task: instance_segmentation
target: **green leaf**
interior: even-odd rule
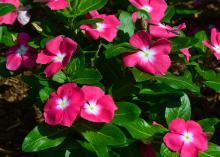
[[[65,81],[67,78],[65,74],[60,70],[59,72],[54,75],[53,74],[52,80],[62,84],[63,83],[65,83]]]
[[[100,72],[96,69],[83,69],[78,71],[72,76],[70,77],[71,81],[79,84],[94,84],[99,82],[102,78],[102,76]]]
[[[124,128],[125,127],[134,139],[143,140],[149,140],[155,136],[156,134],[163,133],[167,131],[167,129],[160,126],[154,126],[149,124],[144,120],[140,118],[137,119],[129,123],[121,124]]]
[[[113,123],[117,124],[128,123],[135,120],[139,117],[141,112],[140,108],[136,105],[128,102],[119,102],[117,103],[116,103],[118,108],[115,113]]]
[[[102,8],[107,4],[108,0],[81,0],[77,8],[76,14],[77,16],[86,14],[87,13],[90,11],[94,10],[98,10]]]
[[[195,34],[195,38],[199,39],[198,40],[197,44],[195,44],[195,47],[200,48],[204,54],[206,52],[207,48],[203,43],[202,45],[202,41],[208,39],[207,35],[205,31],[200,31]]]
[[[176,76],[168,72],[166,75],[162,76],[156,76],[152,77],[155,78],[155,79],[162,82],[175,89],[182,89],[180,90],[186,89],[193,92],[198,93],[200,92],[200,88],[194,84],[191,77],[191,73],[187,71],[186,70],[185,75],[181,76]]]
[[[143,72],[136,68],[132,68],[132,73],[136,82],[141,82],[149,80],[152,78],[152,75],[151,75],[147,73]]]
[[[175,101],[174,104],[169,105],[169,107],[166,107],[165,114],[166,121],[168,125],[169,125],[171,121],[175,119],[180,118],[187,120],[190,120],[191,114],[191,108],[190,101],[187,95],[185,94],[180,98],[180,102],[177,102],[174,100]],[[178,105],[180,106],[177,106]]]
[[[121,54],[129,52],[134,52],[136,49],[132,47],[129,43],[120,43],[122,44],[108,46],[108,47],[104,52],[105,56],[107,59],[112,58]]]
[[[103,19],[99,18],[95,18],[93,19],[89,19],[83,20],[78,22],[77,25],[78,26],[86,24],[94,24],[99,22],[103,22]]]
[[[41,100],[43,103],[48,99],[50,94],[54,91],[53,89],[48,87],[45,87],[43,88],[39,91],[39,95]]]
[[[178,157],[180,156],[176,153],[171,151],[166,147],[164,143],[161,144],[160,153],[161,157]]]
[[[138,16],[142,17],[144,19],[150,19],[150,16],[147,11],[143,10],[138,10],[137,14],[138,12]]]
[[[3,16],[15,10],[16,10],[16,8],[13,4],[7,3],[0,3],[0,16]]]
[[[217,92],[220,93],[220,81],[218,80],[208,80],[210,81],[205,81],[204,84],[213,89]]]
[[[197,45],[198,39],[194,37],[179,37],[171,39],[172,45],[172,51],[178,51],[183,48],[189,48],[195,45],[196,43]]]
[[[65,138],[67,128],[61,128],[52,126],[44,125],[45,124],[37,126],[25,137],[25,138],[22,145],[22,150],[25,152],[34,152],[46,149],[53,147],[55,147],[62,143],[66,137]]]
[[[210,142],[209,144],[208,142],[208,150],[204,152],[199,152],[201,153],[197,156],[200,157],[219,157],[220,155],[220,147],[219,146],[215,144]]]
[[[123,11],[122,11],[119,16],[119,21],[120,19],[121,24],[118,29],[123,31],[124,33],[128,33],[130,37],[131,36],[134,34],[135,27],[132,21],[131,15],[127,12]]]
[[[204,119],[197,122],[202,126],[204,132],[209,132],[214,133],[215,131],[215,127],[214,126],[219,123],[219,120],[216,118],[208,118]]]
[[[103,127],[98,131],[87,131],[82,133],[86,140],[90,142],[91,144],[99,146],[105,146],[110,145],[115,146],[124,145],[122,144],[126,143],[126,138],[123,132],[117,127],[113,125],[109,124],[110,125],[106,125]]]
[[[169,23],[173,16],[174,16],[175,12],[175,7],[173,6],[168,6],[167,10],[166,11],[165,15],[162,21],[168,23]]]

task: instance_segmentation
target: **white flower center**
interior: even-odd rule
[[[164,25],[160,23],[158,25],[162,28],[166,29],[167,27]]]
[[[155,52],[151,49],[147,48],[143,48],[142,51],[139,52],[139,57],[140,57],[142,62],[150,62],[154,60],[154,58]]]
[[[97,23],[93,25],[95,26],[93,26],[94,28],[95,29],[99,31],[103,31],[105,27],[105,24],[100,22]]]
[[[67,107],[69,104],[68,100],[65,96],[63,99],[58,99],[57,102],[58,106],[56,106],[60,109],[63,109]]]
[[[214,48],[217,53],[220,53],[220,45],[215,45]]]
[[[186,143],[191,143],[193,140],[193,134],[189,132],[185,132],[182,136],[182,140]]]
[[[62,62],[65,56],[65,54],[59,53],[58,52],[57,56],[54,57],[54,61],[57,62]]]
[[[20,55],[21,55],[21,56],[26,54],[28,50],[28,47],[24,46],[25,45],[21,45],[19,49],[18,48],[16,52]]]
[[[96,104],[96,101],[89,101],[89,102],[84,104],[84,107],[87,113],[95,115],[99,114],[100,110],[101,109],[99,105]]]
[[[144,10],[149,13],[150,12],[154,9],[150,6],[146,5],[144,6],[140,9]]]

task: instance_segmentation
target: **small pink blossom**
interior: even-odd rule
[[[149,21],[151,23],[157,24],[163,19],[165,12],[167,8],[167,4],[166,4],[165,0],[129,0],[130,2],[131,3],[138,9],[144,10],[149,13],[149,14],[151,18]],[[133,22],[135,18],[135,15],[133,15]],[[136,16],[137,18],[137,13]]]
[[[58,88],[57,92],[55,92],[51,93],[44,107],[44,113],[45,121],[47,124],[54,125],[61,125],[70,127],[73,124],[77,117],[80,111],[80,108],[83,106],[84,102],[84,97],[83,93],[81,89],[77,87],[77,85],[73,83],[66,83]]]
[[[172,121],[169,126],[170,130],[170,132],[165,135],[164,139],[163,139],[167,147],[173,151],[175,151],[179,153],[180,155],[180,157],[195,157],[198,155],[199,151],[203,152],[206,151],[206,150],[208,146],[208,142],[207,138],[205,134],[202,130],[201,126],[196,122],[191,120],[189,121],[185,121],[182,119],[176,119]]]
[[[123,62],[126,67],[133,67],[135,66],[141,69],[142,71],[147,72],[151,74],[158,75],[164,75],[167,71],[171,64],[171,61],[168,55],[170,52],[172,47],[170,42],[166,39],[160,39],[156,41],[156,42],[152,44],[152,40],[150,34],[147,34],[149,33],[143,31],[139,31],[131,37],[129,41],[132,46],[140,50],[136,51],[138,52],[131,53],[127,53],[122,56]]]
[[[144,157],[156,157],[156,152],[151,144],[147,144],[141,143],[141,151]]]
[[[76,50],[77,46],[77,43],[71,39],[66,37],[58,36],[57,37],[49,41],[46,45],[46,49],[41,51],[38,55],[37,60],[36,62],[39,64],[49,64],[43,72],[45,73],[47,77],[50,77],[55,74],[64,67],[70,62],[71,58]],[[52,63],[50,64],[48,63]]]
[[[36,50],[28,45],[28,41],[30,40],[30,36],[26,33],[19,33],[17,41],[18,44],[10,48],[6,54],[6,68],[9,70],[16,70],[20,68],[21,67],[23,67],[31,69],[35,66],[36,62],[36,59],[37,55]]]
[[[213,51],[214,54],[218,61],[219,59],[220,61],[220,32],[218,32],[216,28],[213,28],[211,31],[211,45],[207,40],[203,40],[203,41],[202,43]]]
[[[47,6],[52,10],[60,10],[64,9],[69,6],[69,4],[67,0],[34,0],[34,2],[45,3],[47,3]]]
[[[86,86],[86,85],[82,87],[85,97],[85,103],[81,110],[80,116],[85,119],[89,121],[96,122],[104,122],[108,123],[111,122],[114,116],[114,113],[116,109],[117,111],[117,107],[114,102],[113,98],[109,95],[105,95],[105,94],[102,89],[98,88],[100,87],[90,86]]]
[[[19,7],[20,3],[19,0],[0,0],[0,3],[8,3],[13,4],[16,8],[16,10],[9,13],[3,16],[0,16],[0,25],[5,24],[12,25],[15,21],[17,17],[17,11]]]
[[[115,17],[117,16],[112,15],[100,14],[96,11],[92,11],[88,13],[90,14],[88,14],[86,15],[87,20],[88,19],[100,18],[104,20],[103,22],[99,22],[95,24],[86,25],[82,25],[81,24],[80,29],[85,30],[88,35],[93,39],[96,40],[100,37],[110,42],[112,42],[117,35],[117,28],[120,24],[120,21]]]
[[[182,29],[186,28],[186,27],[185,23],[183,23],[177,26],[178,27],[173,27],[172,29],[172,27],[168,25],[164,25],[160,23],[157,25],[150,25],[149,28],[150,33],[153,37],[158,38],[172,38],[177,36],[181,33],[178,32]]]
[[[182,49],[179,50],[184,54],[186,60],[189,62],[191,55],[188,48],[184,48]]]

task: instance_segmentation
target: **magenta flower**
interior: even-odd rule
[[[60,10],[64,9],[69,6],[69,4],[67,0],[34,0],[34,2],[45,3],[47,3],[47,6],[52,10]]]
[[[184,48],[182,49],[179,50],[184,54],[186,60],[189,62],[191,55],[188,48]]]
[[[191,120],[186,122],[182,119],[176,119],[172,121],[169,126],[170,130],[170,132],[165,135],[164,139],[163,139],[167,147],[173,151],[175,151],[179,153],[180,155],[180,157],[195,157],[198,155],[199,151],[203,151],[202,152],[206,150],[208,146],[208,141],[206,136],[199,124],[196,122]]]
[[[57,92],[55,92],[51,93],[44,107],[44,115],[45,121],[47,124],[54,125],[61,125],[70,127],[73,124],[77,117],[80,111],[80,108],[83,106],[84,102],[84,97],[83,93],[81,89],[77,87],[77,85],[73,83],[66,83],[58,88]]]
[[[166,4],[165,0],[129,0],[130,2],[131,3],[138,9],[144,10],[149,13],[149,14],[151,18],[149,21],[151,23],[157,24],[163,19],[165,12],[167,8],[167,4]],[[133,21],[134,19],[134,14],[133,16]]]
[[[213,28],[211,31],[211,45],[207,40],[203,40],[203,41],[202,43],[213,51],[214,54],[218,61],[219,59],[220,61],[220,32],[218,32],[216,28]]]
[[[150,33],[153,37],[158,38],[170,38],[178,36],[180,33],[178,32],[182,29],[186,28],[186,27],[185,23],[183,23],[177,26],[178,27],[173,27],[173,28],[168,25],[164,25],[160,23],[157,25],[150,25],[149,28]]]
[[[111,122],[114,116],[114,113],[116,109],[117,111],[117,107],[114,102],[113,98],[109,95],[105,95],[105,94],[102,89],[98,88],[100,87],[90,86],[86,86],[86,85],[82,87],[82,89],[84,93],[85,99],[85,103],[81,110],[80,116],[85,119],[89,121],[96,122],[104,122],[108,123]]]
[[[82,25],[81,24],[80,29],[85,30],[88,35],[93,39],[96,40],[100,37],[108,41],[108,42],[112,42],[113,40],[117,35],[117,28],[120,24],[120,21],[115,17],[117,16],[112,15],[100,14],[96,11],[92,11],[88,13],[90,14],[88,14],[86,15],[87,20],[88,19],[100,18],[104,20],[103,22],[99,22],[95,24],[86,25]]]
[[[3,16],[0,16],[0,25],[5,24],[12,25],[15,21],[17,17],[17,10],[13,11]],[[20,4],[19,0],[0,0],[0,3],[8,3],[13,4],[16,8],[17,9],[19,8],[19,4]]]
[[[61,36],[57,36],[57,37],[49,41],[46,45],[46,49],[41,51],[38,55],[36,62],[39,64],[45,64],[52,63],[48,65],[44,71],[44,72],[46,75],[46,77],[50,77],[55,74],[64,67],[70,62],[72,56],[76,50],[77,46],[77,43],[71,39],[70,38],[66,38]]]
[[[166,39],[161,39],[157,40],[154,44],[152,44],[152,40],[150,35],[146,32],[142,31],[139,31],[132,36],[129,41],[132,46],[140,50],[136,51],[138,52],[131,53],[127,53],[122,56],[123,61],[125,66],[128,67],[133,67],[135,66],[141,69],[142,71],[150,73],[156,75],[164,75],[167,71],[171,64],[171,61],[168,55],[170,52],[172,47],[170,42]]]
[[[30,40],[30,36],[28,34],[24,33],[19,33],[18,35],[17,42],[18,44],[10,48],[6,54],[6,68],[9,70],[16,70],[20,68],[20,67],[24,67],[26,68],[31,69],[35,66],[36,62],[36,59],[37,55],[36,50],[28,45],[28,41]]]

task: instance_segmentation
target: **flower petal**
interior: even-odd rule
[[[184,54],[186,60],[189,62],[191,55],[189,52],[189,49],[188,48],[184,48],[179,50]]]
[[[202,133],[200,134],[195,134],[193,140],[194,145],[200,150],[198,151],[206,151],[208,147],[208,140],[206,134]]]
[[[123,54],[122,57],[123,63],[125,67],[133,67],[138,63],[140,59],[139,58],[138,53],[125,53],[127,54]]]
[[[185,120],[181,119],[176,119],[172,121],[171,122],[169,125],[170,131],[173,133],[182,134],[183,136],[184,132],[188,131],[187,130]]]
[[[57,95],[62,98],[67,95],[69,95],[72,90],[76,87],[78,86],[74,83],[68,83],[61,85],[57,90]]]
[[[193,134],[194,135],[203,133],[202,127],[196,122],[192,120],[188,120],[190,121],[187,121],[185,125],[186,125],[186,130],[187,128],[188,132],[192,132]]]
[[[112,42],[117,35],[117,29],[115,28],[105,28],[104,30],[100,32],[100,37],[101,37],[108,41],[108,42]]]
[[[44,50],[43,50],[38,54],[37,58],[36,63],[41,64],[47,64],[53,61],[53,60],[55,56],[52,56],[48,51]]]
[[[55,55],[57,55],[57,53],[60,53],[60,47],[62,40],[63,42],[63,38],[60,34],[60,36],[58,36],[55,38],[46,43],[46,49],[51,53]]]
[[[21,65],[22,61],[22,57],[18,54],[15,52],[13,53],[7,53],[6,56],[6,67],[8,70],[12,70],[13,71],[18,69]]]
[[[184,144],[181,150],[180,155],[182,157],[197,157],[198,153],[198,151],[196,147],[192,144],[188,143],[190,144]]]
[[[158,40],[153,44],[151,49],[155,51],[153,52],[156,52],[157,56],[158,54],[162,55],[166,55],[170,53],[172,46],[170,42],[166,39],[160,39]]]
[[[49,64],[44,71],[44,72],[47,78],[48,76],[48,78],[55,74],[60,70],[64,67],[63,66],[62,63],[58,62],[54,62],[50,64]]]
[[[59,10],[64,9],[69,6],[69,3],[65,0],[52,0],[54,1],[49,1],[47,4],[50,9],[53,10]]]
[[[89,86],[85,85],[82,87],[82,90],[85,96],[85,100],[88,101],[92,101],[100,99],[105,94],[101,88],[93,86]]]
[[[28,52],[24,55],[22,57],[22,61],[23,59],[22,64],[23,67],[31,69],[34,68],[35,64],[36,66],[36,61],[37,55],[36,50],[30,47],[29,48]]]
[[[218,32],[216,28],[212,28],[211,33],[211,41],[213,45],[218,45],[217,38],[217,36]]]
[[[151,37],[147,32],[143,31],[138,31],[140,32],[135,33],[130,39],[129,41],[132,46],[137,48],[142,49],[145,47],[150,47],[151,41]]]
[[[30,39],[30,38],[29,34],[22,32],[23,33],[19,33],[17,40],[17,41],[20,45],[23,44],[27,44]]]
[[[173,133],[168,133],[164,136],[163,140],[167,147],[173,151],[178,151],[178,153],[181,149],[183,144],[183,140],[180,138],[182,138],[181,135]]]

